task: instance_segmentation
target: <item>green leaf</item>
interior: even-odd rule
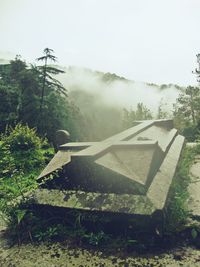
[[[17,222],[19,224],[21,222],[25,215],[27,211],[28,210],[16,210]]]
[[[136,240],[130,239],[126,242],[128,242],[128,244],[135,244],[139,242]]]
[[[198,235],[198,233],[194,227],[191,231],[191,235],[193,239],[196,239]]]

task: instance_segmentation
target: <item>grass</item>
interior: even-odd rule
[[[179,162],[175,177],[173,182],[172,187],[170,194],[168,206],[166,211],[165,232],[173,232],[177,233],[185,229],[189,213],[187,205],[187,201],[189,197],[189,194],[187,188],[190,182],[190,169],[195,158],[200,152],[200,144],[195,147],[185,147],[182,153],[182,157]]]

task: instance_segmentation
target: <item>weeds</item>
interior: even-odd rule
[[[36,134],[35,130],[23,125],[19,124],[14,128],[10,128],[6,130],[5,134],[1,134],[0,147],[0,216],[5,221],[12,232],[16,231],[19,235],[19,229],[24,218],[27,212],[27,208],[23,208],[28,200],[27,194],[37,188],[38,186],[36,179],[40,171],[45,165],[50,155],[52,155],[53,151],[48,145],[46,140],[39,138]]]
[[[166,232],[179,232],[185,229],[186,222],[188,218],[189,214],[189,212],[187,206],[187,202],[189,195],[187,188],[190,181],[190,176],[189,172],[192,164],[193,163],[196,156],[196,155],[200,153],[200,145],[197,145],[197,146],[193,148],[189,147],[185,147],[182,156],[181,160],[179,162],[176,174],[172,187],[170,199],[167,210],[166,214],[165,229]]]

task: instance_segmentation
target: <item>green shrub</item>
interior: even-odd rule
[[[6,129],[6,133],[1,135],[0,146],[0,177],[8,178],[12,176],[14,173],[19,172],[23,174],[37,173],[46,163],[50,156],[52,156],[53,150],[49,147],[46,139],[42,139],[37,136],[35,129],[30,129],[27,125],[23,126],[22,124],[18,124],[13,128]]]
[[[31,129],[26,125],[18,124],[15,128],[11,128],[6,130],[5,134],[1,134],[0,147],[0,214],[7,223],[14,229],[19,225],[26,213],[26,210],[20,207],[27,201],[27,193],[37,188],[38,184],[36,179],[42,169],[53,154],[53,149],[49,147],[47,141],[42,139],[37,136],[35,129]]]
[[[10,151],[15,152],[15,151],[19,151],[21,152],[25,150],[36,150],[42,148],[42,146],[46,144],[46,140],[43,140],[37,136],[36,131],[35,129],[31,129],[26,125],[18,124],[14,127],[16,128],[11,128],[8,130],[6,131],[9,133],[7,137],[6,135],[5,142],[9,147]]]
[[[88,233],[89,234],[84,234],[83,239],[87,241],[88,243],[89,244],[93,246],[97,246],[101,244],[106,242],[109,238],[108,234],[107,236],[103,231],[101,231],[96,233],[92,232]]]

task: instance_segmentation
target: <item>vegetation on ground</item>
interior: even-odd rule
[[[32,190],[34,190],[39,186],[36,179],[40,171],[45,166],[52,156],[54,151],[48,144],[47,139],[43,139],[37,136],[35,129],[30,129],[27,125],[17,124],[14,128],[8,127],[3,135],[1,133],[0,144],[0,216],[8,225],[11,229],[17,232],[20,223],[28,210],[21,208],[21,205],[26,203],[28,195]]]
[[[169,199],[168,210],[167,208],[166,212],[165,231],[178,233],[179,232],[185,230],[189,216],[189,211],[187,206],[188,202],[189,194],[187,188],[191,180],[190,175],[190,169],[194,161],[196,156],[200,154],[200,144],[198,143],[195,147],[191,147],[187,146],[185,147],[183,153],[182,151],[182,156],[177,168],[176,174],[173,181],[172,188],[170,193],[171,195]]]

